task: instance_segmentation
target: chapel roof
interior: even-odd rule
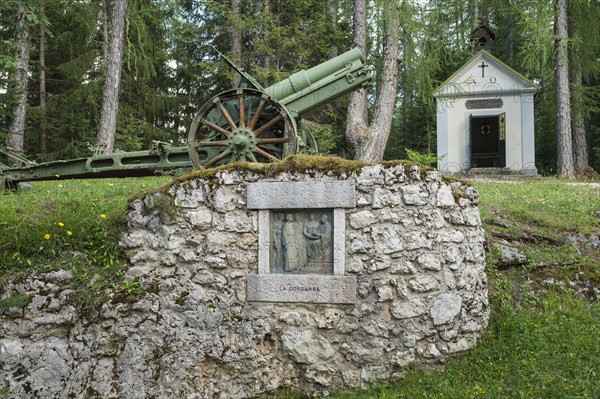
[[[438,86],[434,92],[434,97],[445,97],[444,90],[447,86],[459,84],[458,80],[460,77],[462,72],[471,68],[480,62],[483,61],[494,64],[497,68],[503,72],[518,84],[522,88],[516,91],[522,92],[537,92],[540,87],[529,79],[514,69],[503,62],[488,51],[482,50],[475,54],[464,64],[442,83]]]

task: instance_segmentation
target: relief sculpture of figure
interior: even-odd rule
[[[316,220],[315,215],[311,213],[308,221],[304,224],[303,233],[304,237],[306,237],[306,249],[307,261],[310,265],[310,263],[316,263],[320,261],[320,254],[321,238],[320,225],[318,221]]]
[[[330,222],[327,219],[327,215],[323,214],[320,218],[320,225],[319,230],[321,238],[320,247],[322,259],[326,262],[331,262],[332,246],[332,239],[331,234],[332,230]]]
[[[284,256],[283,258],[282,238],[283,218],[283,214],[280,213],[276,213],[273,222],[272,239],[274,255],[274,263],[278,269],[279,268],[282,267]]]
[[[293,214],[289,213],[285,216],[285,221],[282,228],[281,233],[282,252],[284,268],[284,271],[289,272],[299,270],[301,265],[300,260],[300,254],[296,232],[296,225]]]

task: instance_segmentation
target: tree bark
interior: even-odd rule
[[[263,13],[264,17],[267,21],[271,21],[273,17],[271,13],[271,7],[270,0],[262,0]],[[263,61],[263,65],[266,70],[270,69],[272,65],[272,58],[268,51],[265,54]],[[262,36],[263,36],[262,40],[266,43],[268,43],[268,37],[270,33],[264,26],[262,29]]]
[[[410,79],[409,67],[410,37],[405,27],[403,30],[403,80],[402,84],[404,93],[402,106],[403,114],[403,125],[404,147],[410,147],[412,142],[412,133],[410,113],[412,105],[412,89]]]
[[[102,28],[103,44],[103,56],[104,64],[108,66],[108,59],[109,37],[108,33],[109,29],[108,27],[109,21],[109,9],[108,0],[102,0],[103,20]]]
[[[384,23],[385,27],[384,50],[380,83],[372,124],[368,125],[368,115],[366,90],[360,90],[353,93],[349,106],[347,123],[346,138],[353,148],[355,158],[366,162],[377,162],[382,160],[386,144],[389,137],[396,100],[398,77],[398,54],[399,24],[398,11],[393,5],[387,4],[384,9]],[[354,38],[355,44],[366,54],[366,7],[365,0],[354,0]]]
[[[96,144],[104,146],[103,153],[108,154],[112,153],[114,149],[118,111],[118,105],[122,71],[123,49],[125,30],[125,18],[127,7],[127,0],[113,0],[111,13],[109,35],[108,63],[106,67],[106,78],[104,86],[102,108],[99,127]]]
[[[232,61],[241,67],[242,43],[242,35],[239,26],[241,18],[241,0],[231,0],[231,12],[232,18],[230,22],[229,34],[231,43]],[[234,89],[238,87],[240,82],[240,76],[236,73],[234,73],[232,79],[231,84]]]
[[[378,162],[382,160],[391,129],[396,102],[396,98],[398,82],[398,56],[399,24],[398,11],[390,4],[384,11],[385,30],[384,47],[384,52],[381,82],[378,95],[372,124],[370,128],[364,151],[360,159],[369,162]]]
[[[346,139],[354,151],[354,158],[359,159],[362,154],[362,150],[363,142],[368,134],[368,119],[367,96],[367,90],[362,88],[351,93],[347,116]],[[359,48],[364,58],[366,59],[366,0],[354,0],[353,25],[353,38],[354,46]]]
[[[510,12],[508,24],[508,35],[507,39],[508,43],[507,45],[508,47],[507,64],[512,67],[514,67],[514,17],[512,9]]]
[[[338,0],[326,0],[326,6],[327,12],[329,19],[329,23],[331,28],[331,32],[336,36],[337,28],[337,18],[338,4]],[[338,49],[335,43],[334,43],[331,48],[330,54],[330,58],[335,58],[338,54]]]
[[[478,0],[473,0],[473,23],[474,27],[476,27],[480,25],[480,22]]]
[[[589,167],[588,152],[586,139],[584,115],[582,111],[582,102],[581,95],[579,91],[582,86],[582,77],[581,66],[574,63],[572,63],[571,75],[572,89],[572,120],[571,124],[572,132],[573,156],[574,169],[577,174],[585,174]]]
[[[40,19],[39,26],[39,61],[40,67],[39,86],[39,105],[40,109],[39,136],[39,150],[42,158],[45,158],[47,151],[47,134],[46,111],[46,88],[45,65],[45,58],[46,54],[45,49],[46,40],[45,33],[45,28],[43,23]],[[44,16],[44,5],[42,1],[40,8],[40,14]]]
[[[7,141],[7,146],[19,152],[23,151],[24,134],[26,118],[27,96],[29,65],[29,38],[28,25],[24,3],[20,0],[16,5],[16,9],[17,19],[15,44],[16,48],[15,55],[16,67],[15,88],[18,94],[18,99],[17,104],[13,109],[13,118],[10,124],[9,129],[10,135]]]
[[[579,175],[585,174],[589,167],[588,151],[587,147],[585,127],[585,116],[583,110],[583,101],[581,95],[581,89],[583,85],[581,61],[579,52],[579,48],[575,43],[571,48],[569,68],[569,73],[571,96],[571,130],[573,150],[573,160],[575,173]],[[577,26],[569,18],[569,24],[568,29],[571,40],[576,43],[578,38]]]
[[[572,150],[571,121],[571,110],[569,84],[568,61],[568,35],[567,12],[567,0],[556,0],[555,31],[555,45],[556,49],[555,60],[555,86],[557,125],[557,177],[574,178],[574,173]]]

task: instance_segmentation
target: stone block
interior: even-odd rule
[[[251,302],[283,302],[349,304],[356,302],[357,285],[355,276],[328,276],[306,275],[247,275],[247,300]]]
[[[462,299],[459,295],[451,293],[442,293],[436,298],[430,311],[430,315],[433,320],[433,324],[437,326],[452,321],[458,314],[459,316],[462,306]]]
[[[322,181],[300,182],[263,182],[249,183],[247,186],[247,205],[248,209],[293,209],[316,208],[354,208],[356,205],[356,200],[355,185],[354,181],[346,180],[344,181]]]

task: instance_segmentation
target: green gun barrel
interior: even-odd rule
[[[347,65],[359,61],[364,64],[364,60],[360,51],[357,47],[332,59],[307,70],[302,70],[279,82],[265,89],[266,93],[278,100],[285,98],[306,88],[322,79],[334,74]]]

